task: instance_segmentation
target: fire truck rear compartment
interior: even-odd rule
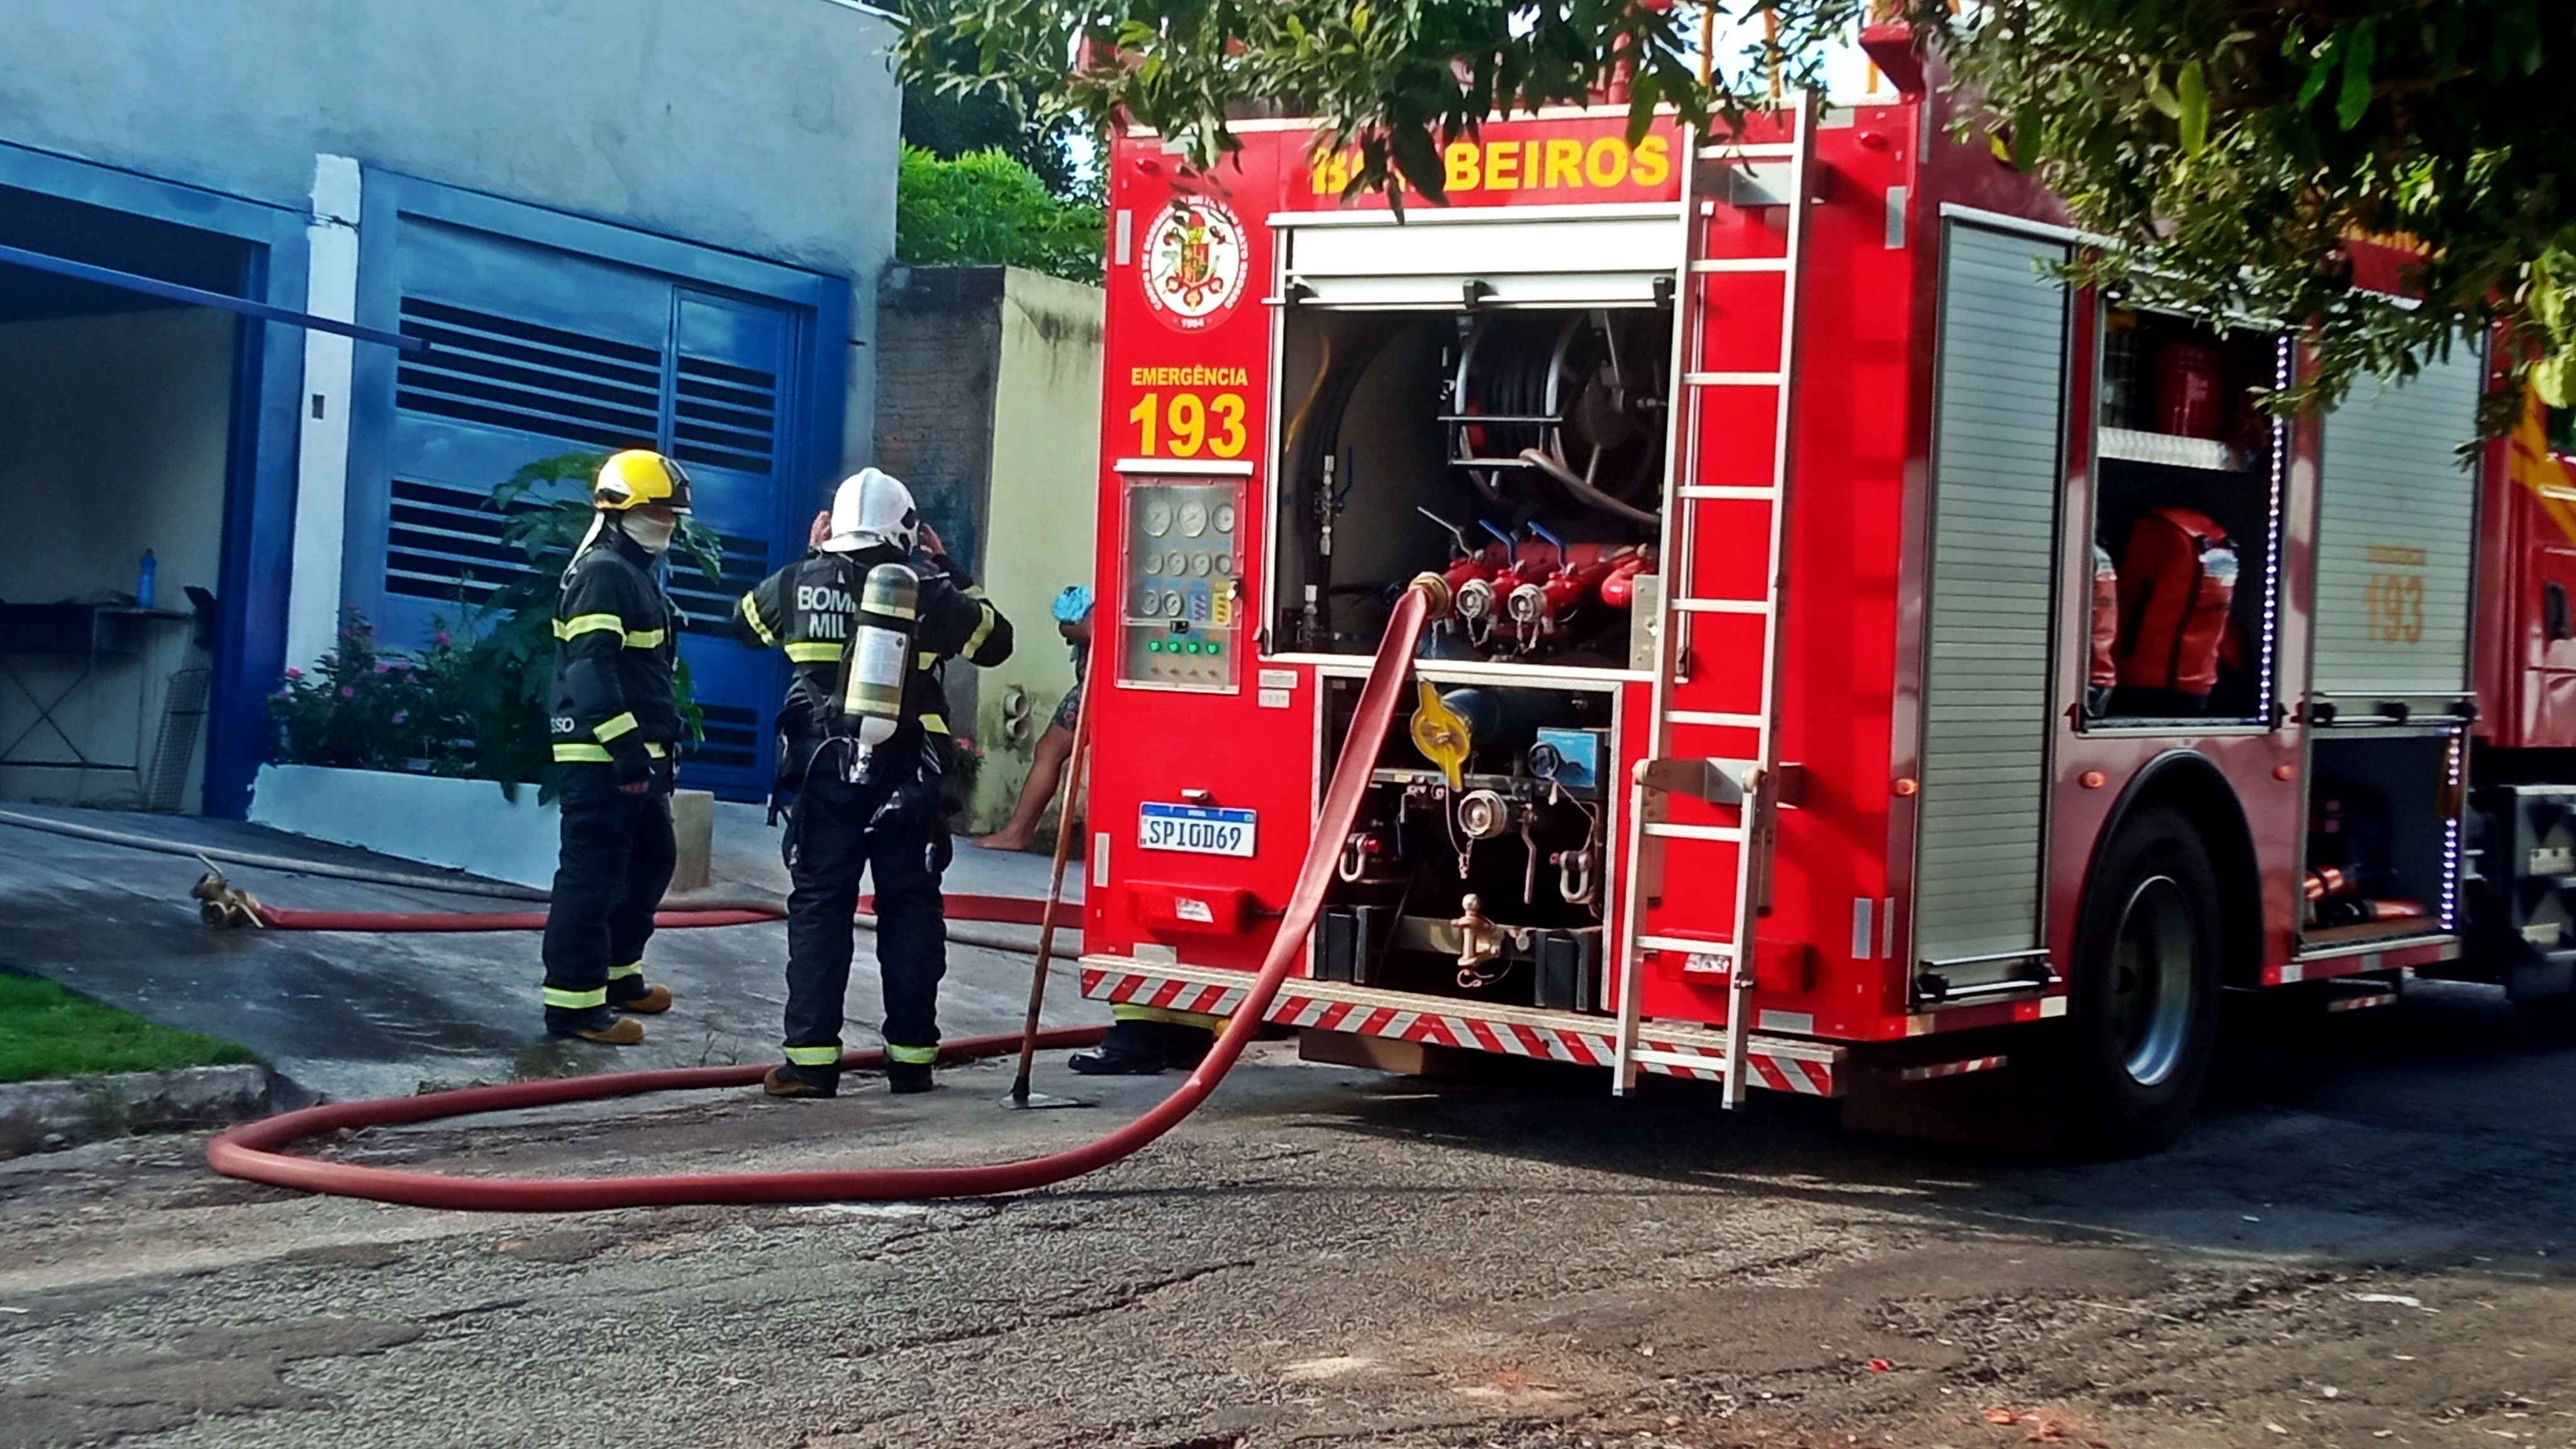
[[[1440,715],[1473,736],[1455,782],[1413,742],[1411,717],[1390,732],[1318,925],[1314,971],[1320,979],[1506,1005],[1598,1012],[1607,1001],[1603,950],[1611,696],[1603,692],[1434,683]],[[1360,692],[1360,680],[1332,679],[1325,688],[1325,758],[1336,757]],[[1417,686],[1413,712],[1427,708]]]
[[[1630,667],[1633,576],[1651,571],[1664,475],[1671,316],[1670,305],[1381,311],[1292,306],[1282,322],[1280,479],[1272,637],[1290,652],[1365,653],[1381,630],[1390,600],[1418,573],[1446,574],[1461,597],[1457,616],[1436,626],[1427,656],[1553,666]]]
[[[2312,743],[2302,939],[2309,948],[2429,934],[2443,929],[2452,855],[2459,849],[2457,788],[2452,771],[2454,736],[2434,731],[2400,734],[2378,731],[2340,736],[2321,731]]]

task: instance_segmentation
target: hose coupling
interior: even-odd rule
[[[1454,601],[1452,591],[1446,579],[1439,574],[1426,571],[1415,576],[1407,586],[1423,592],[1428,606],[1427,620],[1434,621],[1447,618],[1452,611]]]
[[[191,897],[199,901],[201,921],[210,928],[263,927],[262,908],[254,896],[231,885],[221,872],[210,867],[190,891]]]

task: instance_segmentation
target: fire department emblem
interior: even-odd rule
[[[1247,271],[1245,240],[1241,222],[1224,206],[1201,199],[1190,199],[1156,213],[1145,237],[1142,260],[1142,279],[1147,300],[1159,319],[1181,331],[1198,331],[1214,325],[1228,315],[1241,295]]]

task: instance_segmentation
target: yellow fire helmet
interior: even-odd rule
[[[597,510],[623,512],[640,506],[661,504],[683,512],[690,509],[690,480],[679,462],[650,450],[635,449],[615,453],[602,466],[593,487],[593,503]]]

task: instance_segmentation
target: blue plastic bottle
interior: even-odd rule
[[[153,551],[148,548],[139,562],[136,598],[138,608],[149,610],[154,604],[157,564]]]

